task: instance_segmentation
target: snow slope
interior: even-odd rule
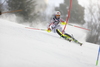
[[[70,33],[76,34],[75,37],[80,39],[84,44],[83,46],[79,46],[78,44],[68,42],[61,38],[56,34],[52,33],[50,33],[43,31],[36,30],[26,29],[24,25],[22,25],[12,22],[6,20],[0,19],[0,67],[100,67],[100,63],[98,66],[95,66],[96,58],[97,57],[98,45],[93,44],[84,42],[82,38],[84,37],[85,33],[82,32],[82,30],[71,27],[68,26],[66,31]]]

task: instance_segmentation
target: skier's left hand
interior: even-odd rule
[[[64,22],[61,22],[61,25],[66,25],[68,23]]]

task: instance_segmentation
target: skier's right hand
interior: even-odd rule
[[[49,28],[48,27],[47,32],[51,32],[51,29]]]

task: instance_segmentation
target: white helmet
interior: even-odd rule
[[[56,11],[55,14],[56,15],[61,15],[60,11]]]

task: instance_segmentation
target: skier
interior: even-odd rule
[[[63,31],[61,25],[60,27],[60,22],[62,24],[66,24],[66,22],[60,17],[61,13],[58,11],[56,11],[53,18],[52,19],[48,27],[48,31],[54,31],[52,32],[56,33],[56,29],[58,29],[62,32]]]
[[[48,27],[47,31],[49,32],[53,31],[54,33],[58,32],[56,33],[62,32],[60,33],[60,37],[61,35],[62,37],[70,41],[72,41],[68,39],[72,36],[70,36],[68,35],[70,34],[65,33],[65,30],[64,33],[65,35],[70,37],[65,37],[67,36],[62,36],[62,34],[61,34],[63,31],[62,26],[61,28],[60,23],[63,25],[68,24],[59,16],[61,15],[60,11],[56,11],[53,18],[52,19]],[[60,30],[59,31],[59,32],[56,31]]]
[[[74,37],[66,33],[65,32],[66,31],[63,31],[62,26],[61,28],[60,23],[64,25],[68,23],[66,22],[60,17],[61,13],[58,11],[56,11],[53,18],[52,19],[49,25],[48,26],[47,32],[48,31],[49,32],[54,31],[52,32],[57,33],[62,37],[67,40],[71,42],[73,40],[75,42],[80,44],[81,45],[83,44],[79,42],[74,38]],[[63,35],[62,32],[64,32]]]

